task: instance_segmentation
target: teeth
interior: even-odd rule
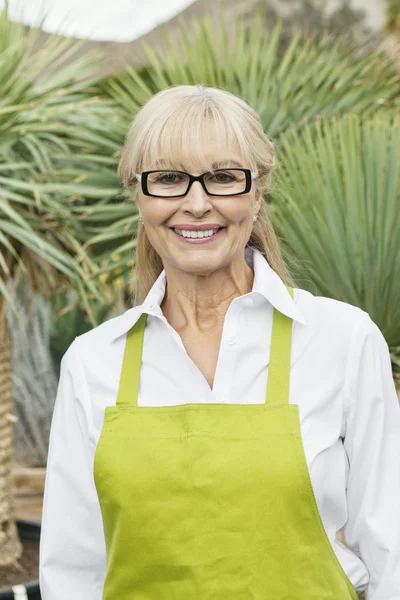
[[[187,238],[200,238],[209,237],[216,233],[219,229],[212,229],[208,230],[196,231],[180,230],[175,228],[174,230],[180,235]]]

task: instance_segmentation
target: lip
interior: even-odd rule
[[[220,224],[212,223],[209,223],[205,224],[198,225],[190,224],[179,224],[169,227],[172,229],[177,229],[191,231],[198,231],[212,229],[222,228],[225,227]]]

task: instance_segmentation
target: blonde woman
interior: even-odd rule
[[[357,307],[299,289],[288,274],[263,196],[268,188],[275,160],[273,146],[263,131],[259,116],[241,99],[219,89],[183,85],[170,88],[153,96],[135,117],[122,152],[118,174],[136,202],[141,221],[137,239],[135,307],[76,338],[64,357],[51,430],[42,524],[40,579],[43,600],[354,600],[365,590],[367,600],[398,600],[400,596],[400,412],[394,386],[387,344],[369,314]],[[342,528],[346,545],[335,535]]]

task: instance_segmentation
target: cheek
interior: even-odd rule
[[[151,202],[149,202],[147,206],[143,206],[142,213],[144,218],[147,223],[153,226],[160,226],[164,224],[173,216],[177,209],[176,203],[172,201],[158,200],[154,198]]]
[[[226,210],[224,215],[227,221],[228,222],[234,225],[239,226],[243,225],[245,223],[250,219],[251,219],[253,214],[251,205],[248,203],[244,203],[244,204],[232,206],[229,210]]]

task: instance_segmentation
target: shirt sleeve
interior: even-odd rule
[[[101,600],[102,596],[106,566],[104,534],[101,513],[92,472],[93,454],[90,450],[88,416],[90,408],[82,364],[77,353],[77,340],[75,340],[62,359],[60,376],[50,432],[42,517],[39,566],[39,578],[42,600]]]
[[[400,511],[399,507],[400,489],[400,408],[394,384],[388,346],[380,330],[367,313],[363,311],[351,337],[345,377],[344,391],[347,408],[346,429],[344,444],[349,464],[347,491],[348,520],[342,530],[347,545],[365,564],[369,572],[369,583],[365,592],[367,600],[400,600]]]

